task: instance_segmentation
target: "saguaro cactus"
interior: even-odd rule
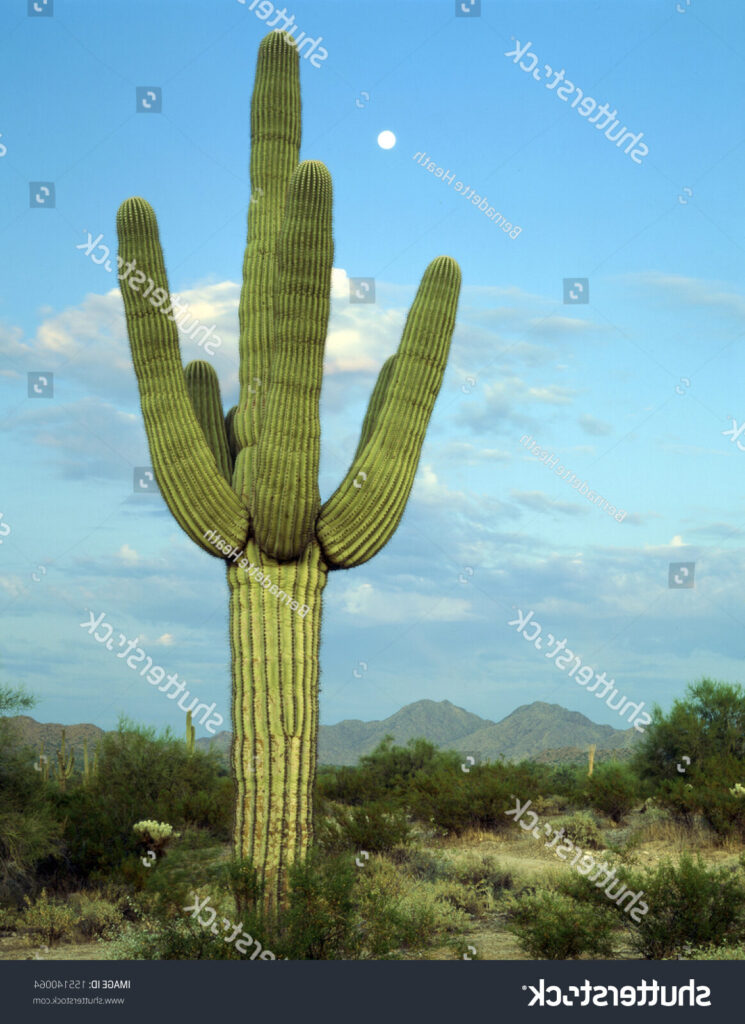
[[[188,754],[190,755],[194,753],[195,745],[195,728],[192,722],[192,713],[190,709],[186,714],[186,741],[185,739]]]
[[[125,200],[117,216],[121,260],[139,272],[121,283],[132,354],[153,466],[160,490],[179,524],[199,547],[226,562],[230,599],[230,638],[232,657],[232,764],[236,788],[235,855],[251,859],[263,878],[268,905],[278,905],[288,866],[307,851],[312,838],[312,793],[316,765],[321,598],[329,570],[349,569],[370,559],[385,545],[399,524],[414,479],[426,428],[442,381],[454,325],[461,273],[452,258],[439,256],[428,265],[408,316],[398,351],[384,365],[373,390],[352,464],[338,489],[322,505],[317,480],[320,446],[319,400],[329,309],[333,247],[331,226],[332,186],[323,163],[299,160],[301,121],[298,53],[283,33],[271,32],[260,44],[251,109],[251,196],[240,306],[240,392],[238,404],[224,417],[217,377],[211,365],[201,360],[182,367],[177,328],[170,310],[161,308],[169,293],[155,213],[143,198]]]

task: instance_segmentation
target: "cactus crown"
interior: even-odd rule
[[[238,404],[224,417],[217,375],[209,363],[197,360],[182,368],[176,324],[147,295],[170,294],[156,221],[151,205],[138,196],[123,202],[117,217],[121,259],[134,265],[151,282],[146,292],[122,284],[132,352],[157,482],[174,516],[193,541],[216,557],[226,557],[204,537],[213,530],[240,551],[251,537],[263,552],[280,562],[298,559],[311,541],[319,543],[328,569],[348,568],[365,562],[384,546],[399,524],[414,479],[425,431],[441,384],[454,325],[461,273],[451,257],[437,257],[427,268],[407,320],[399,350],[383,366],[369,404],[357,450],[345,478],[328,500],[322,505],[317,481],[320,452],[319,406],[333,258],[331,177],[319,161],[299,161],[301,118],[298,53],[283,32],[274,31],[260,45],[251,110],[251,197],[240,303],[240,392]]]

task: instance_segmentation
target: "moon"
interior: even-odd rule
[[[377,142],[380,148],[385,150],[392,149],[396,144],[396,136],[391,130],[385,130],[380,132],[377,138]]]

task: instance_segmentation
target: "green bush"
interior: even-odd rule
[[[709,946],[685,949],[684,954],[669,959],[696,960],[732,960],[741,961],[745,960],[745,945],[740,945],[727,947]]]
[[[20,917],[19,923],[26,932],[42,939],[50,946],[54,944],[71,933],[75,925],[75,916],[73,910],[63,903],[48,896],[44,887],[37,898],[33,903],[29,896],[24,897],[26,908]]]
[[[290,887],[289,906],[275,930],[279,933],[278,944],[289,960],[343,960],[358,957],[362,947],[360,930],[357,926],[354,890],[358,870],[349,856],[340,856],[324,859],[315,850],[307,859],[290,870]]]
[[[35,701],[21,689],[0,686],[0,899],[20,906],[23,893],[28,892],[33,883],[35,871],[43,860],[59,850],[62,828],[39,774],[33,771],[34,751],[23,743],[16,724],[4,717],[8,712],[17,713],[33,707]]]
[[[740,873],[726,868],[707,868],[699,856],[695,862],[688,854],[684,854],[677,865],[668,860],[647,871],[620,870],[619,877],[633,891],[644,890],[643,901],[649,908],[637,925],[629,922],[631,946],[646,959],[662,959],[683,950],[686,946],[723,945],[739,942],[745,938],[745,888]]]
[[[64,836],[67,871],[79,877],[103,879],[116,873],[123,861],[138,854],[139,840],[132,830],[135,823],[145,818],[169,822],[178,830],[187,825],[209,827],[227,837],[228,827],[219,817],[225,810],[225,781],[219,776],[217,754],[197,751],[190,755],[184,743],[168,734],[156,736],[154,730],[137,727],[123,720],[117,732],[105,734],[101,741],[97,775],[88,787],[78,787],[55,795],[58,816],[67,822]]]
[[[116,933],[120,930],[124,922],[123,915],[116,904],[96,895],[84,893],[70,895],[68,903],[74,915],[76,928],[84,938],[89,939],[99,937],[104,938]]]
[[[605,845],[598,824],[590,812],[580,811],[570,815],[561,817],[552,821],[551,824],[553,829],[564,829],[564,837],[574,843],[576,847],[583,849],[603,849]],[[561,841],[557,841],[554,848],[561,845]]]
[[[611,958],[614,954],[612,933],[616,920],[612,911],[580,902],[565,894],[548,890],[542,890],[532,894],[508,898],[504,905],[508,918],[508,930],[514,934],[527,954],[534,959],[575,959],[583,955],[598,958]]]
[[[361,757],[357,766],[332,767],[326,766],[319,769],[316,785],[316,790],[320,797],[351,805],[362,805],[390,798],[400,798],[408,792],[411,781],[418,772],[432,768],[448,758],[426,739],[412,739],[404,746],[394,746],[393,736],[387,735],[371,753]]]
[[[221,936],[213,934],[209,928],[202,927],[196,920],[186,919],[165,920],[156,918],[143,921],[136,925],[129,924],[121,933],[120,937],[111,944],[108,954],[115,960],[241,960],[246,958],[236,951],[235,943],[227,943]]]
[[[610,817],[615,823],[619,823],[635,805],[643,800],[640,794],[640,782],[629,765],[615,762],[597,765],[592,776],[586,780],[585,792],[587,801],[593,809]]]
[[[461,856],[446,865],[443,870],[444,875],[466,885],[488,893],[495,897],[499,895],[503,890],[512,888],[514,884],[514,878],[511,872],[500,867],[496,858],[491,855],[472,853],[465,856]]]
[[[464,910],[455,906],[449,897],[454,897],[454,890],[438,881],[431,883],[403,875],[387,860],[378,860],[368,864],[360,874],[358,885],[360,895],[359,914],[361,934],[365,957],[375,959],[399,959],[402,951],[418,952],[451,935],[460,935],[467,925],[468,919]]]
[[[386,854],[387,859],[392,863],[403,868],[411,877],[428,881],[433,881],[442,876],[445,869],[442,859],[434,855],[427,850],[417,846],[407,845],[390,849]]]
[[[370,803],[364,807],[327,806],[325,815],[317,820],[315,831],[317,845],[326,852],[332,854],[347,850],[359,851],[364,850],[371,853],[388,851],[398,846],[405,846],[410,841],[411,831],[405,812],[387,802]]]

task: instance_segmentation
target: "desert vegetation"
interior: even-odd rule
[[[83,959],[412,959],[645,958],[740,959],[745,951],[745,699],[741,687],[704,679],[691,686],[666,715],[658,708],[632,760],[585,765],[494,762],[475,765],[420,738],[398,746],[389,737],[352,767],[320,766],[314,789],[315,839],[310,855],[290,868],[290,895],[277,910],[267,905],[254,865],[235,858],[231,842],[234,809],[233,782],[218,756],[173,736],[122,720],[80,767],[66,753],[60,770],[40,771],[39,751],[22,745],[8,716],[33,705],[32,699],[18,690],[0,690],[0,810],[0,958]],[[640,893],[635,920],[623,898],[611,899],[582,867],[585,859],[612,872],[616,892]],[[507,813],[517,806],[530,808],[531,817]],[[567,847],[583,859],[556,854]]]

